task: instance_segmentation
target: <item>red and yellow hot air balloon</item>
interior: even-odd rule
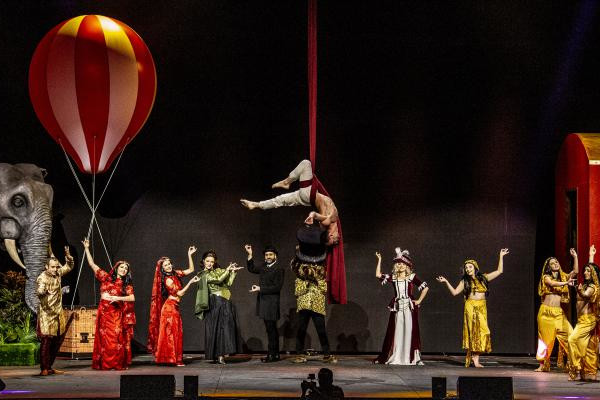
[[[47,33],[37,47],[31,62],[29,74],[29,92],[36,114],[47,131],[75,161],[82,172],[91,173],[101,173],[107,170],[115,158],[129,141],[139,132],[147,119],[154,103],[156,92],[156,71],[150,51],[136,32],[125,24],[112,18],[98,15],[84,15],[64,21]]]

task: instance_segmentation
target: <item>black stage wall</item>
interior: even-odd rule
[[[442,273],[456,285],[463,259],[476,257],[485,272],[495,268],[500,247],[509,247],[504,275],[492,283],[488,309],[495,353],[532,353],[535,347],[535,298],[537,271],[544,258],[553,253],[553,171],[556,152],[567,131],[598,131],[598,28],[593,25],[596,10],[587,3],[509,2],[319,2],[319,74],[317,172],[339,207],[345,237],[349,305],[329,307],[328,321],[333,350],[346,351],[378,351],[384,337],[392,288],[382,287],[374,277],[375,250],[381,251],[388,270],[395,245],[410,249],[420,275],[432,288],[421,310],[422,349],[427,352],[461,352],[462,298],[454,298],[433,278]],[[4,3],[1,22],[3,132],[0,136],[0,162],[33,162],[48,169],[48,180],[55,188],[56,231],[54,249],[66,241],[82,253],[80,244],[90,219],[61,151],[37,121],[27,96],[27,71],[33,50],[45,33],[61,21],[77,15],[97,13],[117,18],[134,28],[150,47],[158,70],[158,91],[153,112],[139,136],[129,145],[101,206],[101,227],[114,258],[133,262],[138,320],[136,339],[145,343],[151,282],[156,258],[169,254],[177,264],[185,263],[188,245],[217,249],[222,263],[245,260],[243,244],[250,241],[257,250],[269,242],[280,248],[280,262],[287,263],[293,254],[295,229],[310,209],[302,208],[250,212],[239,205],[240,197],[256,200],[279,194],[269,188],[308,155],[306,47],[306,7],[303,1],[233,2],[223,0],[162,2],[21,1]],[[233,289],[243,341],[248,350],[265,350],[264,324],[254,317],[254,296],[247,291],[257,278],[241,270]],[[186,351],[203,350],[203,325],[193,317],[193,291],[182,302]],[[285,350],[294,348],[293,274],[288,273],[282,295],[283,317],[280,323]],[[94,303],[93,275],[85,265],[80,282],[80,304]],[[97,262],[106,264],[96,235]],[[319,348],[315,332],[311,330],[311,343]],[[99,188],[108,177],[98,176]]]

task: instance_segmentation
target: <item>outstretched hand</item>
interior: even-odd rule
[[[504,257],[505,255],[509,254],[509,250],[508,248],[504,248],[500,250],[500,257]]]
[[[232,271],[237,271],[244,268],[237,265],[237,263],[232,262],[228,265],[227,270]]]
[[[197,250],[197,248],[193,245],[189,247],[188,252],[188,256],[190,256],[194,254]]]
[[[381,261],[382,258],[380,253],[377,251],[375,253],[376,258],[377,256],[378,261]]]
[[[195,283],[199,281],[200,281],[200,277],[197,275],[193,277],[190,281],[191,283]]]
[[[577,256],[576,250],[573,248],[571,248],[569,252],[570,252],[570,255],[574,258],[578,257]],[[591,252],[591,249],[590,250]]]
[[[66,262],[72,262],[74,259],[72,255],[70,254],[70,250],[69,246],[65,246],[64,248],[65,254],[65,258]]]
[[[260,290],[260,286],[254,285],[252,285],[251,289],[248,291],[251,293],[255,292],[259,292]]]
[[[246,244],[245,243],[244,248],[249,256],[252,256],[253,252],[252,246],[250,244]]]
[[[82,243],[84,247],[84,249],[89,249],[89,241],[88,239],[84,239],[82,242]]]
[[[436,279],[438,282],[443,283],[447,283],[447,279],[446,278],[442,276],[438,276]]]

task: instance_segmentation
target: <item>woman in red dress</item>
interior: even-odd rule
[[[100,288],[101,298],[98,308],[92,362],[92,368],[103,370],[113,369],[118,370],[127,369],[131,362],[131,340],[133,336],[133,327],[135,323],[134,301],[135,301],[133,285],[129,263],[125,261],[118,261],[108,274],[97,265],[96,265],[89,250],[89,242],[86,238],[83,243],[88,263],[94,272],[96,279],[101,282]]]
[[[162,256],[157,262],[155,272],[150,309],[149,331],[147,347],[148,351],[154,354],[156,363],[183,366],[183,330],[179,307],[180,299],[187,291],[191,284],[199,281],[199,277],[196,276],[189,281],[186,286],[182,287],[181,278],[194,272],[194,264],[191,256],[196,252],[196,246],[190,246],[188,250],[188,258],[189,266],[187,270],[174,269],[170,259]]]

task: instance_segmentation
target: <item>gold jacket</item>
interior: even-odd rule
[[[36,293],[39,299],[38,319],[39,329],[40,333],[45,336],[58,336],[63,334],[65,329],[65,320],[62,309],[61,277],[71,271],[75,263],[71,260],[57,270],[57,275],[53,277],[45,271],[39,275],[36,282],[37,284]]]
[[[295,283],[295,294],[297,298],[297,311],[304,310],[309,310],[326,316],[326,309],[325,305],[326,301],[327,283],[325,279],[317,279],[317,283],[307,280],[296,278]]]

